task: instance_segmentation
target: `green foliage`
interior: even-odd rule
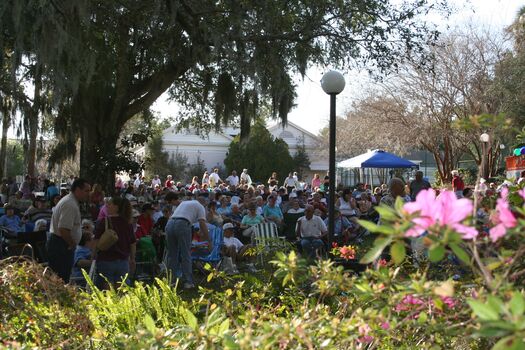
[[[22,146],[20,142],[11,140],[8,140],[7,145],[7,165],[5,170],[6,172],[5,176],[12,176],[21,175],[25,174],[25,170],[24,151]]]
[[[252,128],[249,138],[243,143],[238,135],[229,146],[228,153],[224,161],[229,173],[233,170],[239,171],[248,167],[252,180],[265,183],[267,178],[275,171],[279,176],[287,174],[294,169],[294,161],[289,153],[288,146],[282,139],[274,138],[268,131],[263,123],[256,123]]]
[[[30,348],[76,348],[87,342],[94,326],[86,316],[86,307],[83,297],[72,287],[63,285],[62,280],[40,265],[23,259],[13,258],[0,261],[0,347],[13,348],[21,347]]]

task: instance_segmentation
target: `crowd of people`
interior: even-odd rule
[[[169,269],[173,277],[182,278],[183,288],[193,288],[192,254],[211,251],[213,243],[208,232],[215,227],[222,228],[224,235],[221,253],[236,263],[245,260],[249,269],[253,269],[252,259],[246,254],[253,241],[254,228],[261,223],[273,223],[281,236],[293,241],[307,258],[315,258],[327,245],[329,177],[316,174],[310,182],[300,181],[297,173],[290,173],[283,179],[273,172],[265,183],[255,183],[245,168],[239,176],[235,170],[223,180],[216,168],[209,173],[205,172],[200,180],[196,175],[189,183],[176,182],[170,174],[163,180],[158,174],[148,180],[139,174],[129,182],[117,177],[113,196],[107,196],[100,185],[71,176],[64,188],[59,189],[54,182],[42,178],[32,179],[28,177],[18,186],[10,179],[4,179],[1,190],[5,213],[0,217],[0,226],[9,237],[29,230],[48,231],[47,258],[50,267],[67,283],[71,278],[82,279],[80,269],[89,269],[95,258],[98,276],[97,284],[102,288],[118,284],[125,276],[134,272],[138,253],[145,254],[159,261],[167,250]],[[420,191],[432,187],[419,170],[408,183],[397,177],[375,188],[361,183],[351,188],[337,189],[335,202],[334,242],[359,245],[366,231],[357,224],[359,218],[375,221],[381,220],[374,208],[381,203],[393,206],[397,197],[407,201],[414,200]],[[473,190],[465,186],[459,174],[453,171],[452,189],[459,196],[472,197]],[[115,232],[116,240],[108,248],[102,249],[100,243]]]

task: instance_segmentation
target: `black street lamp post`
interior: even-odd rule
[[[341,73],[332,70],[324,74],[321,80],[321,84],[324,92],[330,95],[330,111],[329,134],[329,200],[328,241],[330,245],[333,241],[335,226],[334,214],[335,204],[336,172],[335,162],[336,144],[336,95],[342,92],[345,86],[345,81],[343,76]]]

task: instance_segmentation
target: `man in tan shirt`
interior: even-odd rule
[[[57,275],[63,279],[65,283],[69,283],[70,276],[73,265],[74,251],[82,236],[81,225],[81,216],[79,206],[79,202],[88,202],[91,189],[90,183],[83,179],[76,179],[71,186],[71,192],[60,200],[53,210],[50,230],[51,234],[47,244],[49,266]]]

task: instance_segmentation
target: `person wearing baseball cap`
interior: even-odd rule
[[[242,261],[246,261],[251,257],[246,254],[251,245],[245,245],[238,239],[234,235],[234,224],[230,223],[225,223],[223,226],[224,241],[221,250],[222,256],[231,257],[235,267],[237,262]],[[253,264],[247,264],[248,269],[251,273],[256,271]]]

